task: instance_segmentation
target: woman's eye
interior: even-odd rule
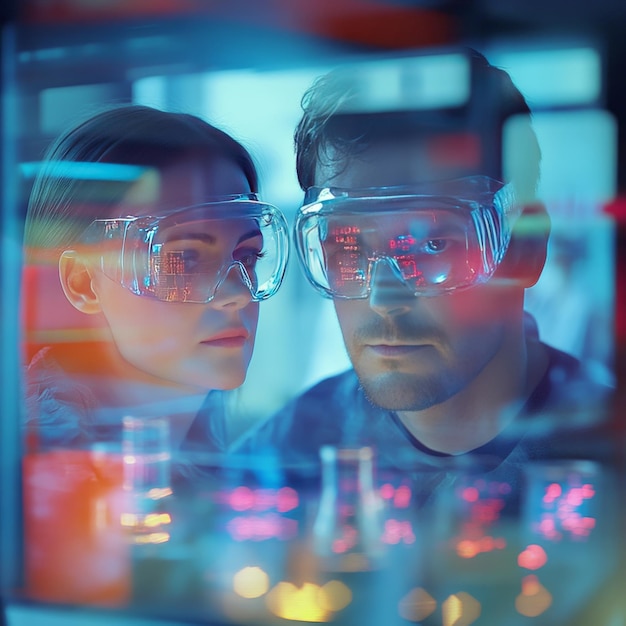
[[[201,255],[199,251],[190,247],[189,249],[184,249],[180,251],[180,255],[187,270],[195,268],[199,263],[201,259]]]
[[[246,267],[254,267],[259,259],[263,258],[264,254],[261,250],[255,249],[248,249],[244,250],[236,250],[233,254],[234,260],[240,261]]]

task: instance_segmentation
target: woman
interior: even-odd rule
[[[100,113],[63,134],[50,148],[33,186],[25,226],[26,272],[57,272],[65,299],[80,313],[82,329],[69,332],[71,341],[39,346],[27,367],[27,440],[30,445],[83,447],[94,442],[119,440],[124,416],[167,416],[172,448],[224,451],[227,441],[222,395],[208,391],[234,389],[243,383],[254,345],[260,301],[274,294],[282,281],[287,255],[287,228],[281,212],[257,199],[258,178],[249,152],[227,134],[194,116],[129,105]],[[60,309],[29,281],[25,286],[24,319],[44,318]]]

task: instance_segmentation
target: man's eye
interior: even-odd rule
[[[428,254],[436,254],[444,251],[448,247],[449,243],[447,239],[441,238],[436,239],[431,239],[427,241],[424,245],[424,251]]]

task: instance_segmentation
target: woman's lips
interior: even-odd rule
[[[244,346],[248,340],[249,335],[245,329],[230,329],[218,333],[201,342],[202,344],[214,347],[233,348],[239,348]]]

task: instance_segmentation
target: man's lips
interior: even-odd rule
[[[202,341],[201,343],[205,345],[216,347],[234,348],[241,347],[246,343],[249,337],[249,333],[244,328],[233,328],[221,331]]]
[[[411,342],[368,342],[365,347],[377,355],[385,357],[400,357],[414,353],[428,348],[432,348],[432,344],[423,342],[419,343]]]

